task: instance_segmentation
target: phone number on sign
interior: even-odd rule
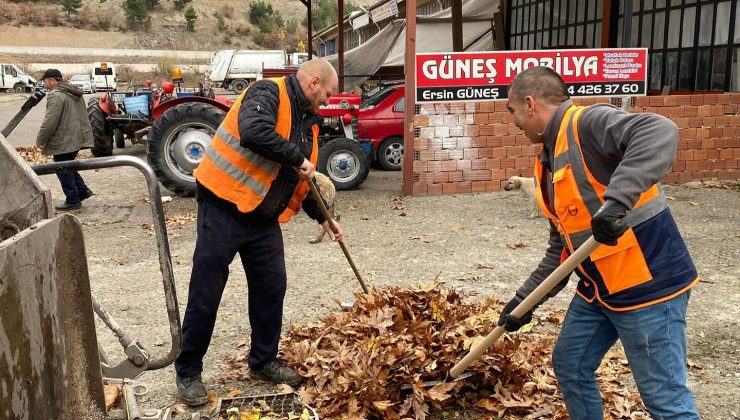
[[[645,87],[643,82],[623,82],[621,83],[580,83],[568,85],[568,93],[572,96],[587,96],[610,95],[645,95]]]

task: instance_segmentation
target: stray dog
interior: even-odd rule
[[[335,208],[336,190],[334,185],[328,177],[317,171],[315,174],[315,179],[320,195],[321,195],[329,213],[334,221],[339,221],[340,216],[335,214]],[[326,232],[323,227],[319,224],[317,233],[315,237],[308,242],[314,244],[321,242]]]
[[[507,191],[519,189],[530,201],[530,212],[529,219],[533,219],[541,215],[537,202],[536,197],[534,178],[512,176],[508,181],[507,185],[503,189]]]

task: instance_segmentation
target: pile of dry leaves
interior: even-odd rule
[[[16,151],[20,154],[21,158],[25,160],[29,165],[34,165],[39,164],[50,163],[53,161],[51,156],[43,155],[40,148],[36,146],[31,146],[29,147],[15,147]]]
[[[41,153],[41,148],[37,146],[20,146],[14,148],[24,160],[30,165],[44,164],[53,162],[52,156],[45,155]],[[92,157],[90,150],[80,150],[75,160],[88,159]]]
[[[322,418],[375,418],[396,419],[406,417],[424,419],[430,411],[448,408],[477,411],[504,418],[541,418],[561,419],[568,418],[552,370],[550,355],[564,313],[541,310],[534,322],[518,334],[506,335],[467,371],[478,373],[462,381],[438,384],[430,388],[422,387],[424,381],[444,379],[450,368],[462,358],[473,345],[495,327],[503,303],[490,299],[474,302],[464,301],[464,295],[433,282],[414,288],[389,288],[355,295],[356,302],[350,311],[333,313],[321,320],[317,326],[295,326],[282,346],[283,358],[306,378],[299,392],[305,403],[315,407]],[[627,392],[620,378],[629,371],[623,353],[614,351],[608,354],[599,370],[599,381],[606,403],[606,411],[614,418],[647,418],[637,394]],[[245,380],[249,378],[243,356],[230,360],[230,369],[222,376],[222,380]],[[402,384],[413,384],[412,390],[402,391]]]

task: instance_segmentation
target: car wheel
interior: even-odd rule
[[[22,83],[19,82],[14,85],[14,91],[17,93],[24,93],[26,90],[26,86]]]
[[[111,156],[113,149],[113,129],[107,118],[106,114],[100,106],[99,102],[99,98],[91,98],[88,103],[87,112],[88,110],[88,116],[92,129],[94,144],[91,150],[93,156],[100,157]]]
[[[390,171],[396,171],[401,170],[403,158],[403,137],[392,137],[385,140],[378,149],[378,162],[382,169]]]
[[[370,166],[369,159],[363,148],[356,141],[345,138],[338,138],[325,143],[319,150],[317,169],[331,179],[337,190],[350,190],[359,187],[365,180],[369,173]]]
[[[185,103],[167,110],[159,119],[155,120],[148,136],[147,149],[147,160],[164,187],[180,196],[188,197],[195,195],[196,185],[193,173],[204,156],[211,139],[226,115],[224,111],[212,105],[201,103]]]

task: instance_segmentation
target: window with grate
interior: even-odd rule
[[[508,48],[514,50],[533,50],[553,48],[596,48],[601,45],[602,15],[603,2],[590,0],[510,0],[508,11]]]
[[[740,8],[737,0],[635,0],[633,4],[631,42],[624,47],[647,47],[650,54],[648,85],[650,90],[661,90],[667,86],[670,90],[689,91],[738,91],[740,69],[737,64],[740,47]],[[624,2],[619,2],[617,47],[622,47],[623,40],[622,31],[624,11]]]

